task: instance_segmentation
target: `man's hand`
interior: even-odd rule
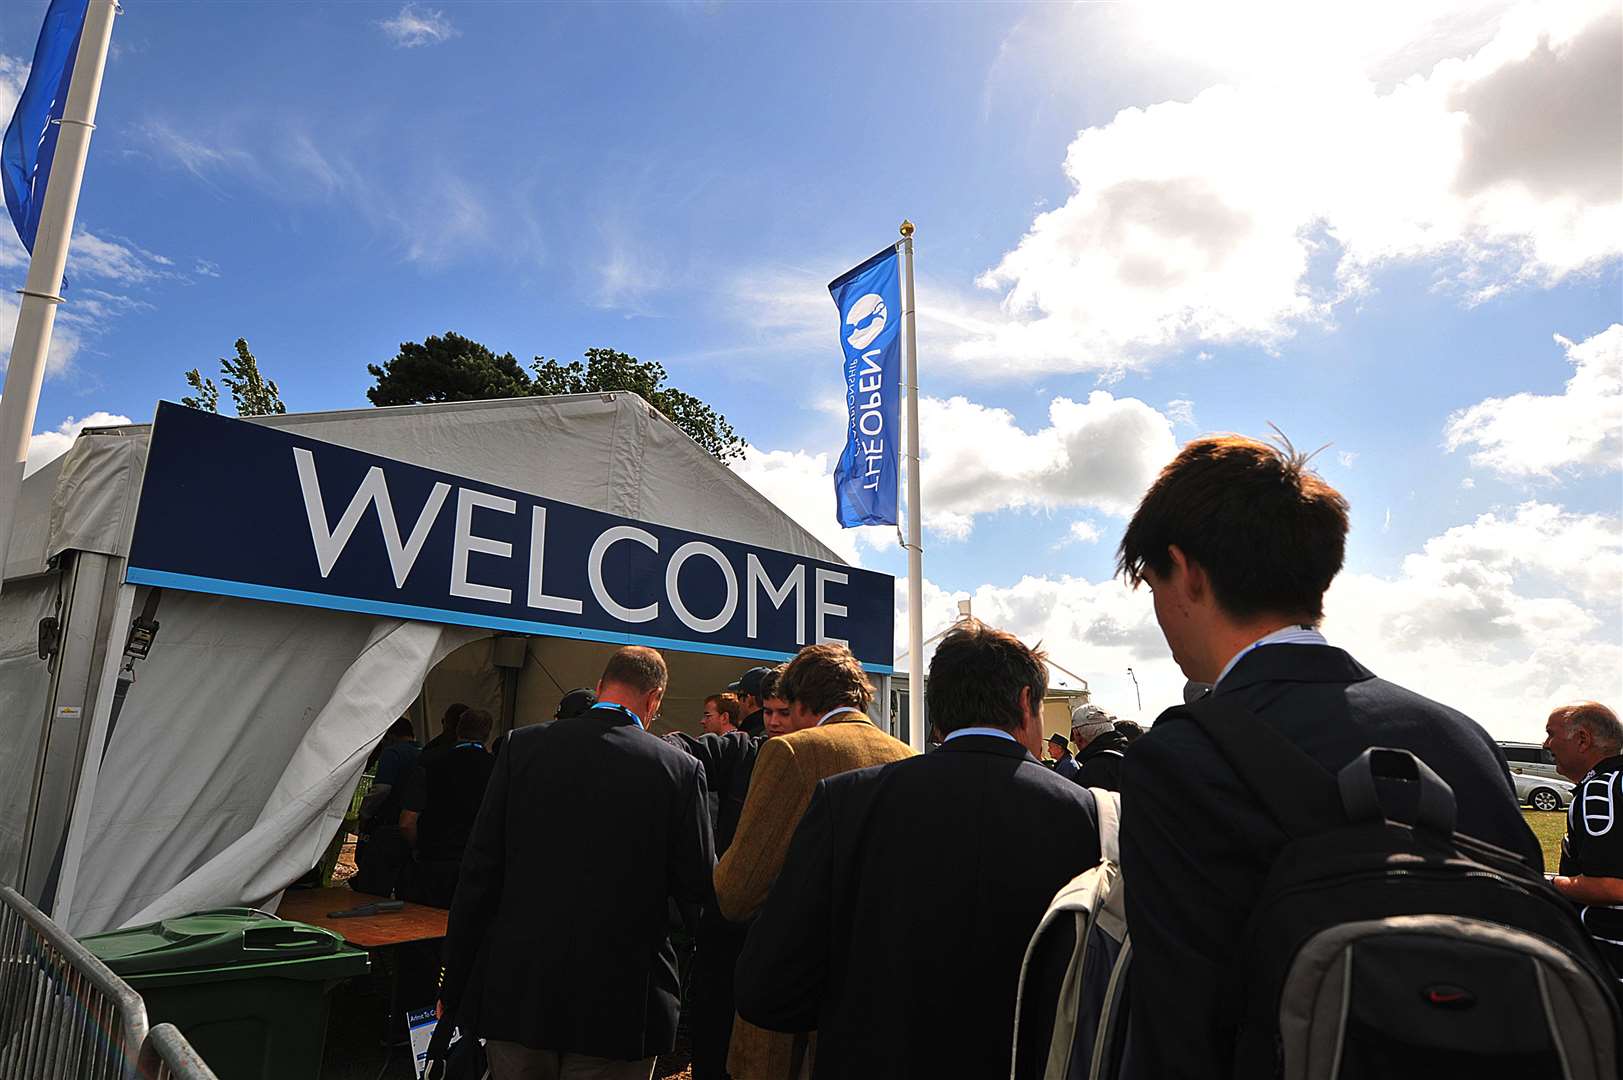
[[[1556,876],[1551,879],[1552,884],[1563,896],[1577,903],[1588,904],[1623,904],[1623,878],[1602,877],[1585,875],[1570,876]]]
[[[443,1020],[444,1016],[444,1006],[442,1000],[436,1000],[435,1005],[435,1016],[436,1020]]]

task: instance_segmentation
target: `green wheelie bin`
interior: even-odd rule
[[[328,1013],[327,993],[340,981],[368,970],[368,954],[346,945],[338,934],[315,926],[282,920],[248,908],[223,908],[87,937],[81,943],[144,997],[150,1024],[173,1023],[221,1080],[317,1080],[321,1070]]]

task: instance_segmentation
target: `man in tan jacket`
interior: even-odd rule
[[[777,692],[789,704],[792,732],[762,744],[740,820],[732,844],[715,869],[715,890],[721,913],[740,923],[752,919],[763,905],[780,870],[796,828],[820,780],[850,770],[889,763],[913,755],[912,749],[877,729],[865,715],[875,692],[860,664],[844,645],[821,644],[805,647],[783,672]],[[794,1035],[765,1031],[739,1019],[734,1025],[727,1069],[736,1080],[791,1080],[805,1074],[812,1033]]]

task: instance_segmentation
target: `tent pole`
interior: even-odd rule
[[[19,310],[0,403],[0,584],[9,554],[21,485],[51,340],[80,189],[99,99],[114,17],[118,9],[117,0],[91,0],[85,16],[41,214]]]
[[[109,729],[113,701],[118,688],[119,672],[125,661],[125,641],[133,614],[136,585],[120,584],[115,600],[103,665],[89,727],[78,786],[72,803],[59,882],[50,914],[56,921],[67,926],[89,825],[89,819]]]

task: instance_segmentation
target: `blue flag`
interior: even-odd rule
[[[28,77],[0,149],[0,165],[7,207],[25,248],[32,254],[60,128],[56,122],[62,118],[89,0],[51,0],[44,22]]]
[[[829,289],[840,314],[848,410],[847,441],[835,473],[838,521],[844,527],[895,524],[899,522],[898,505],[901,301],[898,252],[890,246],[830,283]]]

